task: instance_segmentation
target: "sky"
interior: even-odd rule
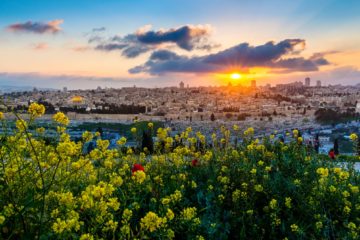
[[[193,86],[226,85],[230,83],[248,85],[253,78],[259,85],[284,83],[304,80],[306,76],[312,78],[312,85],[317,80],[321,80],[323,84],[360,84],[360,9],[360,1],[356,0],[175,0],[64,0],[60,1],[48,0],[0,0],[0,86],[27,86],[52,88],[85,89],[100,87],[126,87],[130,86],[157,87],[178,85],[180,81]]]

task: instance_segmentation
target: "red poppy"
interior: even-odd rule
[[[140,164],[134,164],[134,165],[131,171],[132,171],[132,173],[136,172],[137,171],[144,171],[144,167]]]
[[[191,162],[191,165],[194,167],[198,165],[198,160],[197,159],[193,159]]]
[[[335,152],[334,151],[330,151],[329,153],[329,157],[332,159],[335,159]]]

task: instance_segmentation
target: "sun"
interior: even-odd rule
[[[238,73],[232,73],[230,76],[230,78],[236,80],[241,78],[241,75]]]

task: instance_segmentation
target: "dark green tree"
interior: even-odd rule
[[[147,148],[150,154],[152,154],[154,150],[154,145],[152,136],[151,131],[147,130],[146,132],[144,129],[142,136],[142,143],[141,147],[143,151],[144,148]]]
[[[335,139],[334,142],[334,148],[333,146],[334,150],[335,155],[339,155],[339,148],[338,139]]]

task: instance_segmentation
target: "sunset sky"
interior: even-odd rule
[[[187,0],[65,0],[58,1],[34,0],[0,0],[0,87],[5,85],[59,88],[66,86],[70,89],[84,88],[136,86],[157,87],[177,85],[181,80],[192,86],[224,85],[228,83],[248,85],[251,79],[256,79],[259,85],[301,81],[306,77],[328,84],[360,84],[360,1],[356,0]]]

